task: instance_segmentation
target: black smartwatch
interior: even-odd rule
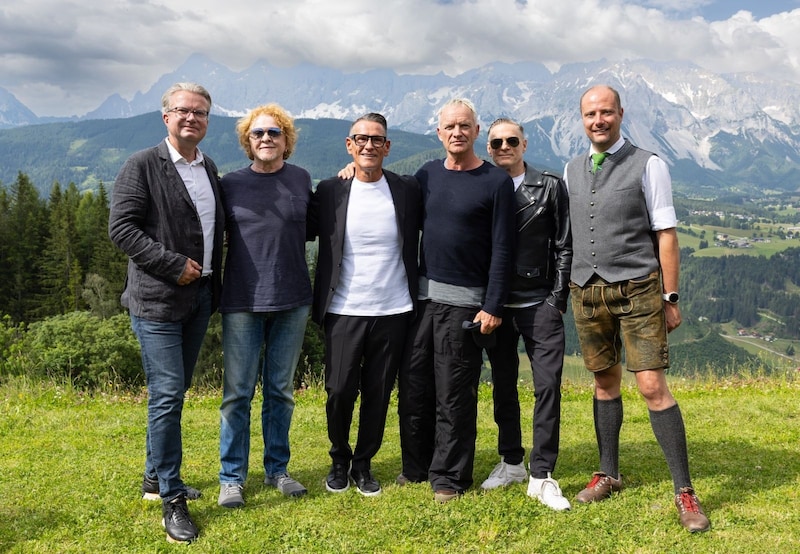
[[[669,303],[673,304],[677,304],[679,301],[679,294],[676,292],[669,292],[667,293],[663,293],[662,296],[663,300]]]

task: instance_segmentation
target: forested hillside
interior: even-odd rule
[[[703,317],[713,323],[736,322],[743,327],[751,327],[760,324],[764,330],[780,336],[796,339],[800,338],[800,248],[789,248],[768,258],[749,256],[725,256],[717,258],[682,256],[681,275],[682,300],[686,313],[695,318]],[[771,318],[762,318],[761,312],[770,314]]]
[[[165,138],[166,130],[158,112],[116,120],[96,120],[28,126],[0,131],[0,182],[8,188],[22,171],[42,196],[46,196],[55,181],[65,187],[74,182],[79,191],[97,191],[98,184],[103,183],[110,194],[118,170],[133,152],[152,146]],[[295,121],[298,131],[298,143],[290,162],[307,169],[315,180],[330,177],[352,159],[345,150],[345,138],[349,131],[350,122],[331,119],[299,119]],[[236,119],[214,115],[210,119],[208,132],[200,147],[214,160],[221,172],[225,173],[249,164],[240,146],[235,131]],[[401,173],[414,173],[423,160],[442,155],[441,144],[436,137],[390,129],[391,149],[387,163],[399,163],[408,158],[412,160],[402,165]],[[425,158],[413,158],[423,152]]]
[[[78,357],[87,353],[81,342],[88,340],[79,327],[87,327],[87,321],[70,314],[89,314],[98,329],[89,341],[99,343],[118,332],[130,334],[118,299],[125,279],[126,258],[107,238],[109,192],[100,182],[97,191],[80,192],[74,182],[65,187],[54,183],[48,196],[43,198],[30,178],[22,172],[10,186],[0,185],[0,374],[8,370],[8,360],[15,360],[15,371],[30,362],[49,369],[60,364],[80,374]],[[725,330],[782,342],[780,349],[788,352],[781,357],[791,361],[794,357],[793,341],[800,339],[800,248],[787,248],[768,257],[743,255],[715,257],[694,257],[690,248],[682,251],[681,302],[684,323],[670,338],[674,371],[688,373],[709,371],[725,374],[748,362],[770,365],[721,337]],[[323,359],[319,330],[310,323],[298,378],[304,378],[306,372],[319,373]],[[218,321],[213,319],[199,371],[218,372],[222,362]],[[71,328],[60,362],[52,355],[31,361],[31,353],[56,340],[52,338],[66,328]],[[567,354],[579,354],[579,346],[569,310],[567,314]],[[416,166],[435,151],[427,150],[407,160]],[[321,129],[326,136],[341,134],[344,130]],[[95,365],[105,363],[101,349],[96,355]],[[110,321],[108,330],[96,321]],[[113,353],[124,348],[114,342]],[[313,250],[308,263],[314,264]],[[138,370],[130,369],[131,375],[138,375]]]

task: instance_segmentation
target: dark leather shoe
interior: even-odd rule
[[[343,464],[338,464],[334,463],[326,479],[326,488],[329,492],[340,493],[349,489],[349,481],[347,467]]]
[[[462,494],[457,491],[449,489],[439,489],[434,492],[434,500],[439,503],[443,504],[455,499],[459,498]]]
[[[167,541],[175,543],[189,543],[198,537],[199,533],[189,514],[186,502],[186,498],[183,494],[170,501],[162,501],[162,510],[163,518],[162,523],[165,528],[167,535]]]
[[[350,476],[357,488],[359,493],[365,496],[376,496],[381,494],[381,486],[377,479],[375,479],[370,470],[361,470],[351,469]]]
[[[679,512],[681,525],[691,533],[708,531],[710,528],[710,521],[704,513],[697,497],[693,489],[689,487],[685,487],[680,489],[679,493],[675,495],[675,504]]]
[[[146,500],[161,500],[158,479],[156,478],[150,478],[145,474],[143,477],[142,488],[141,486],[142,494],[142,498]],[[187,500],[197,500],[202,496],[201,491],[187,485],[186,488],[186,496]]]
[[[408,484],[412,484],[421,483],[427,481],[427,476],[416,478],[409,477],[407,474],[401,472],[395,480],[396,484],[400,486],[404,486]]]
[[[402,473],[400,473],[395,480],[396,484],[399,486],[404,486],[413,482],[406,475]]]
[[[591,480],[583,490],[576,495],[576,500],[581,503],[590,503],[604,500],[610,497],[612,493],[620,491],[622,487],[622,483],[620,479],[616,479],[601,472],[594,472]]]

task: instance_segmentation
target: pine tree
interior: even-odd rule
[[[104,318],[118,313],[122,310],[119,300],[124,284],[127,268],[127,256],[113,244],[108,236],[109,200],[104,185],[100,183],[97,193],[84,195],[79,205],[77,221],[80,238],[80,256],[86,277],[84,284],[83,297],[94,314]]]
[[[8,302],[10,295],[10,289],[11,277],[10,264],[8,263],[11,238],[11,234],[9,222],[11,217],[10,197],[6,188],[0,183],[0,318],[6,315]]]
[[[70,183],[63,195],[60,186],[56,181],[51,191],[49,206],[50,235],[42,256],[42,280],[44,295],[40,301],[40,317],[63,314],[83,308],[81,291],[83,274],[77,252],[79,243],[76,221],[78,207],[80,200],[80,194],[75,183]]]
[[[7,205],[6,229],[4,261],[4,287],[7,292],[1,304],[15,323],[31,321],[34,317],[41,286],[38,260],[47,236],[46,219],[46,207],[27,175],[19,172],[17,178],[10,188],[9,194],[5,201]]]
[[[108,293],[112,295],[117,303],[124,285],[127,271],[128,259],[124,252],[114,245],[108,235],[108,223],[110,212],[108,195],[104,186],[101,182],[91,204],[91,209],[85,212],[79,212],[83,239],[87,252],[88,263],[85,267],[86,272],[98,275],[108,282]]]

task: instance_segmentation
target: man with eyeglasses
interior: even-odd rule
[[[319,182],[312,201],[310,235],[319,237],[312,317],[324,330],[326,350],[325,359],[326,415],[332,465],[326,480],[326,489],[333,493],[346,492],[352,479],[358,492],[366,497],[381,494],[381,484],[371,471],[371,460],[381,447],[390,397],[404,349],[417,295],[418,240],[422,209],[420,187],[414,177],[398,175],[382,168],[383,161],[390,153],[386,119],[381,114],[370,113],[356,119],[344,144],[353,159],[354,176],[347,178],[332,178]],[[361,398],[355,449],[351,448],[349,438],[354,407],[360,391]]]
[[[181,478],[182,446],[181,419],[185,394],[189,387],[210,316],[219,303],[224,220],[217,168],[211,159],[199,150],[198,145],[206,135],[211,99],[207,89],[193,83],[176,83],[162,95],[162,116],[169,136],[160,144],[132,155],[121,168],[114,185],[109,218],[109,236],[129,257],[127,278],[121,301],[130,313],[132,328],[139,341],[148,392],[148,408],[145,467],[142,489],[144,499],[162,499],[163,524],[170,542],[192,542],[199,533],[188,512],[186,500],[200,497],[200,492],[185,485]]]
[[[566,311],[572,251],[567,191],[561,178],[548,172],[542,172],[527,164],[523,159],[527,144],[522,125],[510,119],[500,117],[489,127],[487,151],[496,165],[506,171],[513,181],[517,204],[516,221],[516,259],[503,321],[496,331],[496,347],[486,349],[492,369],[494,415],[498,430],[498,451],[502,459],[481,486],[486,490],[528,480],[527,494],[554,510],[568,510],[571,506],[552,475],[559,452],[561,387],[565,341],[562,314]],[[521,437],[520,410],[517,387],[519,371],[518,342],[522,335],[531,366],[536,400],[533,417],[533,445],[529,458],[530,480],[526,471]]]
[[[397,483],[429,481],[436,501],[444,503],[459,497],[472,485],[477,425],[477,392],[482,364],[482,347],[501,323],[507,296],[514,249],[514,198],[512,181],[504,171],[480,159],[473,150],[480,128],[473,103],[458,97],[447,102],[439,111],[437,133],[446,151],[446,159],[427,162],[415,175],[422,188],[425,207],[420,252],[420,305],[411,332],[407,354],[399,372],[399,405],[402,469]]]
[[[267,104],[251,110],[237,122],[236,129],[240,144],[251,162],[248,166],[224,175],[221,184],[227,224],[226,231],[228,243],[221,305],[224,361],[223,396],[220,408],[220,490],[218,505],[228,508],[244,506],[244,486],[249,472],[251,404],[257,383],[262,382],[263,398],[261,413],[265,483],[289,497],[301,497],[308,490],[289,474],[287,468],[290,457],[289,431],[294,409],[294,377],[302,347],[312,296],[312,291],[305,255],[307,213],[312,191],[311,177],[305,169],[286,162],[294,151],[298,137],[293,120],[278,104]]]

